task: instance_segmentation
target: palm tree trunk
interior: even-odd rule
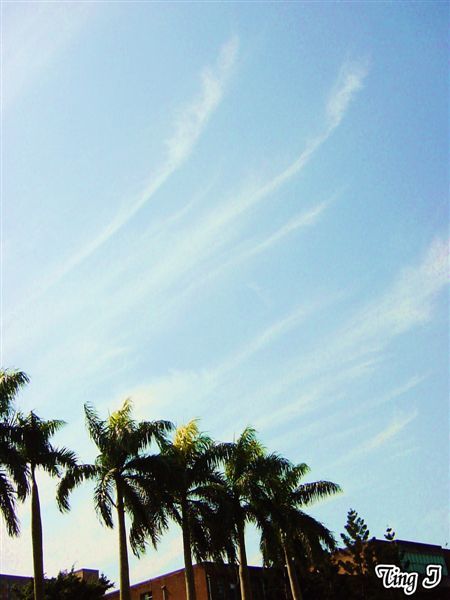
[[[31,465],[31,478],[32,482],[31,495],[31,522],[32,542],[33,558],[34,580],[34,600],[44,600],[44,578],[43,555],[43,538],[40,505],[39,495],[37,483],[35,477],[35,468]]]
[[[252,595],[250,577],[248,568],[245,541],[245,525],[242,521],[237,524],[238,542],[239,564],[239,575],[241,595],[241,600],[252,600]]]
[[[185,573],[186,597],[187,600],[196,600],[196,595],[194,575],[192,562],[191,543],[191,537],[186,503],[181,506],[182,518],[183,551],[184,555]]]
[[[289,580],[291,592],[293,600],[302,600],[303,598],[300,587],[297,574],[296,567],[289,550],[286,541],[282,541],[283,548]]]
[[[116,482],[117,490],[117,501],[116,505],[118,518],[119,534],[120,581],[120,600],[130,600],[130,589],[129,570],[127,544],[127,537],[125,521],[125,515],[123,497],[119,486]]]

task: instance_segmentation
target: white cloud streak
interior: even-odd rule
[[[447,242],[436,239],[430,246],[419,264],[403,271],[391,285],[389,289],[375,300],[355,313],[342,327],[327,339],[321,340],[316,348],[295,356],[287,366],[287,375],[279,377],[271,384],[264,383],[251,397],[241,397],[242,405],[265,414],[258,419],[252,418],[252,423],[260,430],[270,431],[288,421],[294,421],[301,415],[341,402],[345,397],[344,391],[354,381],[371,375],[383,362],[383,352],[393,339],[430,320],[436,295],[448,284]],[[141,388],[138,403],[144,414],[155,398],[158,406],[173,407],[174,414],[180,414],[180,409],[192,410],[192,405],[186,407],[186,398],[195,399],[195,407],[200,407],[206,398],[213,398],[217,389],[229,379],[231,372],[236,371],[248,360],[264,349],[269,348],[279,339],[296,328],[321,307],[301,306],[268,327],[216,367],[198,372],[173,372]],[[423,375],[413,377],[380,397],[357,405],[355,414],[359,414],[400,397],[418,386],[427,377]],[[381,434],[365,444],[364,451],[374,448],[399,432],[410,420],[401,418],[396,420]],[[226,404],[221,410],[221,420],[230,417]],[[291,397],[292,401],[279,404],[279,397]],[[294,392],[300,383],[302,388],[301,394]],[[277,402],[277,410],[273,411],[274,402]]]
[[[222,47],[215,67],[205,69],[202,74],[201,92],[195,100],[183,109],[176,120],[174,133],[166,142],[167,156],[163,165],[143,190],[137,199],[122,210],[116,216],[101,232],[61,266],[46,287],[50,287],[74,268],[87,259],[102,246],[134,217],[139,210],[150,201],[162,186],[188,159],[212,115],[220,104],[237,58],[239,42],[238,38],[234,36]]]
[[[251,192],[246,192],[234,200],[229,201],[221,211],[215,211],[206,227],[216,230],[220,229],[276,191],[288,181],[300,173],[317,151],[324,144],[341,122],[350,105],[357,91],[362,88],[363,82],[367,74],[367,67],[356,63],[352,65],[347,65],[343,68],[344,74],[340,75],[328,100],[326,113],[327,121],[324,131],[308,143],[305,149],[288,167],[258,188]],[[330,119],[330,106],[336,106],[332,114]],[[316,216],[312,214],[308,217],[313,220]],[[320,212],[320,206],[316,209]]]
[[[186,302],[187,296],[200,286],[208,282],[226,267],[235,265],[269,250],[295,231],[315,224],[333,200],[332,198],[298,214],[267,237],[239,250],[231,259],[229,251],[224,255],[222,251],[230,239],[236,235],[236,221],[298,174],[339,123],[335,121],[331,126],[325,114],[324,132],[311,143],[292,164],[262,185],[251,190],[245,189],[202,218],[195,220],[192,225],[172,232],[166,231],[163,241],[153,235],[134,248],[137,260],[145,263],[143,277],[134,277],[123,286],[123,276],[132,257],[128,256],[112,265],[91,284],[91,296],[96,289],[97,304],[106,308],[97,316],[96,325],[97,332],[117,320],[144,301],[152,314],[152,326],[160,327],[162,323]],[[203,90],[198,99],[179,116],[176,132],[168,145],[169,158],[160,177],[164,178],[186,159],[220,99],[236,60],[238,41],[234,38],[224,46],[215,68],[203,74]],[[69,260],[56,277],[55,281],[90,255],[118,231],[153,194],[162,181],[157,179],[151,182],[138,202],[121,214],[90,244]],[[348,90],[348,80],[344,78],[335,88],[327,103],[347,89],[340,106],[342,117],[354,96]],[[71,341],[65,339],[65,348],[77,347],[80,332],[76,331]],[[358,67],[352,76],[362,83],[366,73]],[[104,289],[114,290],[105,305]],[[51,349],[49,356],[41,358],[52,362],[55,350]],[[92,334],[82,331],[83,344]],[[154,258],[150,269],[146,259],[150,254]],[[69,306],[64,303],[64,315],[68,314]],[[124,348],[121,344],[113,344],[114,348]],[[91,358],[96,362],[99,352]],[[169,227],[174,222],[170,216]],[[109,356],[114,357],[115,349]]]
[[[282,411],[277,411],[277,423],[280,424],[306,411],[323,407],[323,399],[332,387],[336,385],[343,376],[358,377],[374,367],[382,358],[382,353],[393,339],[430,320],[436,296],[449,282],[448,243],[438,238],[432,242],[419,266],[403,271],[388,291],[362,309],[358,311],[337,331],[303,356],[297,356],[289,364],[286,375],[280,378],[269,387],[256,391],[260,403],[263,397],[267,403],[281,395],[300,382],[311,387],[311,393],[304,393],[293,401],[284,405]],[[262,419],[258,426],[261,427],[273,425],[273,419]],[[411,388],[419,382],[410,381]]]
[[[356,93],[362,86],[367,73],[367,66],[356,63],[344,66],[328,99],[325,120],[324,131],[310,142],[302,153],[285,169],[261,185],[250,189],[246,188],[240,193],[230,198],[175,239],[173,244],[145,279],[128,288],[127,295],[134,302],[141,297],[148,297],[151,292],[157,290],[159,294],[172,285],[193,269],[206,264],[235,234],[237,221],[276,192],[290,180],[299,174],[313,156],[328,139],[341,122]],[[251,249],[245,250],[243,255],[237,258],[236,262],[250,258],[264,251],[297,229],[315,224],[331,201],[319,203],[309,211],[299,214],[268,238]],[[227,260],[196,277],[194,283],[189,283],[181,294],[186,296],[200,285],[213,278],[233,261]],[[330,121],[329,105],[340,107],[334,111],[340,116]],[[127,297],[121,297],[120,306],[127,305]],[[178,294],[177,303],[181,299]],[[225,60],[226,65],[231,61]]]
[[[335,87],[330,96],[327,106],[327,113],[330,129],[336,128],[341,122],[344,117],[350,103],[357,92],[361,89],[368,70],[368,61],[361,62],[345,63],[341,69],[339,76],[336,82]]]
[[[397,416],[383,429],[362,444],[354,448],[340,458],[327,465],[328,469],[345,464],[349,462],[353,462],[358,458],[367,454],[373,451],[377,451],[398,436],[418,415],[418,410],[413,410],[412,412],[403,414]]]
[[[157,232],[148,240],[144,239],[135,249],[138,257],[153,255],[152,269],[145,266],[145,275],[119,287],[113,301],[109,298],[107,308],[100,317],[103,322],[118,318],[144,300],[159,317],[154,322],[162,323],[169,314],[173,314],[198,287],[211,281],[228,268],[268,250],[298,229],[315,225],[333,198],[298,214],[264,240],[242,250],[242,254],[224,258],[221,251],[236,234],[236,222],[301,171],[313,155],[339,125],[337,121],[330,124],[326,113],[323,133],[313,140],[292,164],[260,186],[244,189],[238,194],[228,199],[210,213],[171,235],[167,228],[175,222],[172,214],[161,227],[165,233],[163,246]],[[32,299],[42,295],[75,267],[84,261],[119,231],[156,192],[167,179],[187,158],[223,95],[237,58],[238,38],[231,38],[222,49],[215,68],[203,72],[202,91],[198,98],[181,112],[177,120],[174,134],[168,142],[168,157],[162,170],[149,184],[138,199],[122,212],[97,236],[44,281]],[[101,304],[102,287],[121,282],[132,257],[127,254],[124,259],[113,265],[92,283],[98,290]],[[353,98],[348,89],[347,79],[340,76],[328,100],[328,104],[341,95],[343,88],[347,89],[340,106],[342,116]],[[346,76],[356,78],[362,84],[367,72],[360,67],[353,67]],[[64,315],[68,310],[67,302],[64,307]],[[14,340],[21,336],[13,335]]]
[[[380,396],[366,402],[358,402],[357,406],[349,404],[353,424],[349,427],[339,427],[340,422],[344,420],[347,422],[347,413],[343,413],[340,407],[330,415],[329,411],[326,416],[322,414],[307,424],[302,425],[301,434],[303,441],[318,436],[326,438],[328,443],[333,443],[366,432],[372,425],[371,421],[365,418],[371,411],[378,410],[381,405],[390,404],[415,389],[425,380],[427,376],[413,376],[402,384],[391,389]],[[354,379],[370,375],[371,369],[380,363],[364,363],[343,373],[334,374],[328,379],[323,379],[311,390],[307,390],[305,396],[320,401],[321,408],[325,405],[324,398],[328,398],[331,403],[338,404],[346,397],[341,390],[343,386],[348,387]],[[298,443],[298,431],[294,429],[292,433],[284,433],[273,440],[274,446],[278,447],[282,444],[286,445]],[[357,417],[364,415],[363,422],[358,421]]]
[[[166,143],[168,151],[167,168],[176,169],[187,159],[211,116],[221,102],[225,88],[231,74],[237,58],[239,44],[237,36],[233,36],[221,49],[215,69],[207,68],[202,72],[202,91],[200,96],[191,104],[181,111],[175,127],[175,133]]]
[[[130,392],[138,415],[148,415],[149,409],[157,413],[161,406],[171,409],[175,412],[179,412],[180,404],[184,403],[187,398],[195,398],[196,405],[200,406],[203,400],[214,393],[227,379],[230,373],[237,369],[256,355],[296,328],[307,318],[330,302],[331,299],[297,307],[287,315],[273,323],[227,358],[217,365],[199,372],[172,372]],[[193,409],[191,404],[189,410]]]
[[[55,3],[35,2],[17,3],[3,3],[3,31],[2,52],[3,74],[3,89],[2,110],[9,110],[21,95],[26,94],[28,89],[47,68],[56,60],[61,57],[62,52],[78,34],[95,9],[95,3]]]

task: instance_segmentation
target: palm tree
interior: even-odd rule
[[[264,488],[259,489],[261,493],[256,502],[260,519],[258,524],[262,531],[261,546],[265,564],[276,562],[281,555],[283,561],[286,565],[293,600],[302,600],[302,596],[296,568],[296,560],[301,556],[311,559],[323,553],[323,546],[330,550],[335,549],[335,541],[331,532],[320,522],[305,513],[303,509],[315,501],[323,499],[340,492],[341,488],[337,484],[327,481],[321,481],[310,483],[301,483],[301,479],[309,472],[309,468],[306,464],[290,465],[290,466],[276,475],[268,477]]]
[[[245,541],[245,527],[248,522],[259,522],[259,517],[256,500],[261,495],[261,490],[270,474],[276,475],[282,473],[288,464],[286,460],[276,454],[268,454],[265,448],[257,438],[255,429],[247,426],[236,441],[229,445],[228,455],[225,461],[225,485],[231,508],[235,540],[238,550],[240,587],[242,600],[251,600],[252,596]]]
[[[148,536],[155,546],[160,534],[167,525],[166,517],[158,497],[159,481],[164,471],[164,465],[160,455],[149,455],[144,453],[154,440],[159,446],[167,442],[164,436],[174,427],[169,421],[149,421],[137,422],[131,417],[132,403],[126,399],[121,408],[112,414],[105,420],[100,419],[93,407],[88,404],[84,407],[88,432],[99,451],[94,463],[77,465],[69,469],[59,486],[57,496],[60,509],[64,511],[70,509],[68,498],[71,491],[83,481],[90,480],[95,481],[94,500],[96,510],[104,524],[110,528],[114,526],[112,512],[114,506],[116,511],[119,534],[120,586],[120,600],[130,600],[130,588],[128,554],[126,527],[126,513],[131,518],[130,543],[133,552],[138,555],[145,550],[145,540]]]
[[[60,420],[51,420],[45,421],[39,418],[33,411],[26,416],[21,414],[17,415],[17,429],[19,440],[17,445],[21,458],[27,466],[27,474],[31,484],[31,525],[33,556],[34,580],[34,594],[35,600],[44,600],[43,536],[42,531],[42,524],[38,486],[36,478],[36,473],[39,468],[54,477],[61,477],[62,473],[61,467],[69,467],[74,465],[76,461],[74,453],[66,448],[56,448],[51,444],[50,439],[65,423]]]
[[[0,510],[4,518],[9,535],[13,536],[19,534],[19,524],[16,512],[16,496],[22,501],[28,492],[27,468],[17,448],[18,434],[13,404],[14,400],[21,388],[29,382],[29,378],[24,372],[18,371],[0,370]]]
[[[186,593],[187,600],[196,600],[196,594],[193,569],[193,553],[199,561],[209,556],[218,557],[223,551],[232,550],[227,542],[216,543],[219,537],[217,525],[217,520],[213,518],[217,511],[217,505],[223,479],[217,468],[224,456],[225,445],[215,444],[209,436],[199,431],[198,423],[195,419],[177,428],[172,442],[166,446],[164,453],[169,465],[169,480],[167,481],[165,505],[169,515],[182,529]]]

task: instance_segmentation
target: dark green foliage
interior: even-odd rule
[[[10,416],[14,409],[13,403],[20,389],[30,382],[27,374],[21,371],[16,371],[7,369],[5,370],[0,370],[0,415],[3,417]]]
[[[44,590],[43,539],[41,514],[38,485],[36,477],[37,470],[41,469],[53,477],[62,477],[63,468],[72,467],[76,464],[76,457],[74,453],[66,448],[56,448],[51,442],[51,438],[65,423],[60,420],[43,420],[31,411],[28,415],[18,414],[16,431],[18,436],[17,443],[18,452],[27,468],[26,474],[28,478],[28,488],[31,499],[31,531],[33,555],[34,587],[34,600],[44,600]]]
[[[323,499],[342,491],[338,485],[328,481],[320,481],[309,483],[302,483],[302,479],[309,471],[309,467],[305,464],[294,465],[288,462],[278,474],[268,471],[262,493],[255,503],[260,513],[258,524],[261,530],[261,549],[265,565],[286,565],[292,594],[294,600],[302,600],[303,581],[310,568],[315,565],[322,559],[324,549],[334,550],[336,546],[333,534],[321,523],[304,511],[314,502]]]
[[[227,448],[224,465],[224,471],[225,477],[223,486],[224,504],[220,514],[226,514],[229,521],[227,525],[230,537],[233,541],[239,563],[239,575],[242,600],[248,600],[251,596],[251,589],[250,578],[247,566],[247,559],[245,539],[245,531],[247,523],[259,524],[261,520],[261,509],[259,502],[263,495],[266,483],[270,478],[279,476],[284,470],[288,468],[289,462],[275,453],[269,454],[258,439],[256,432],[253,428],[247,426],[235,442],[223,445]]]
[[[320,481],[309,483],[302,483],[302,479],[309,471],[309,467],[305,464],[294,465],[287,463],[281,472],[266,478],[263,492],[256,502],[261,514],[259,525],[262,531],[262,542],[261,547],[265,564],[269,565],[277,563],[277,556],[284,556],[280,549],[284,542],[288,545],[298,561],[305,565],[315,564],[321,559],[324,549],[334,550],[336,545],[333,535],[323,524],[304,512],[306,508],[315,502],[341,492],[341,488],[336,484],[326,481]]]
[[[359,577],[372,570],[374,561],[373,550],[370,544],[368,544],[370,533],[368,528],[364,521],[355,510],[350,509],[347,515],[347,522],[345,526],[346,533],[340,534],[345,546],[347,557],[338,563],[344,572],[350,575]]]
[[[62,468],[71,467],[75,465],[76,461],[75,453],[65,447],[57,448],[53,446],[50,440],[56,432],[64,426],[66,422],[59,420],[50,420],[46,421],[37,416],[33,411],[26,415],[18,414],[17,418],[18,436],[19,434],[18,447],[23,459],[29,466],[32,473],[39,468],[45,471],[50,475],[54,477],[62,477]]]
[[[20,433],[14,411],[14,400],[21,388],[25,386],[29,380],[28,376],[20,371],[0,370],[0,511],[4,520],[9,535],[19,535],[19,524],[16,513],[16,499],[23,500],[29,491],[28,482],[28,471],[26,463],[18,450],[17,445],[20,438]]]
[[[99,450],[99,454],[93,464],[75,464],[68,471],[58,486],[57,499],[60,509],[67,512],[70,508],[69,499],[71,491],[85,481],[95,482],[94,497],[95,509],[101,521],[109,528],[113,528],[113,507],[117,508],[117,499],[119,495],[124,504],[124,511],[131,517],[130,542],[133,551],[137,556],[145,550],[147,537],[155,546],[165,525],[164,515],[157,514],[157,497],[158,481],[161,477],[164,466],[159,455],[145,453],[153,442],[162,444],[166,433],[172,428],[172,424],[166,421],[151,421],[135,422],[131,416],[131,403],[127,399],[121,408],[110,415],[108,419],[102,421],[92,406],[85,404],[86,423],[89,434]]]
[[[126,399],[121,408],[113,413],[105,420],[101,419],[93,407],[89,403],[85,405],[86,424],[90,436],[96,445],[99,452],[93,464],[75,464],[66,474],[59,484],[57,498],[60,510],[69,511],[69,497],[72,490],[85,481],[93,481],[95,485],[94,494],[94,504],[99,517],[107,527],[114,527],[113,514],[115,508],[117,526],[119,531],[119,550],[120,596],[121,600],[130,600],[130,587],[128,557],[126,517],[130,518],[129,541],[132,549],[136,556],[145,551],[148,539],[156,546],[161,534],[167,527],[167,518],[161,498],[160,483],[166,470],[165,461],[159,454],[148,454],[147,451],[154,441],[159,446],[167,445],[166,433],[172,429],[172,424],[167,421],[147,421],[137,422],[132,417],[132,404]]]
[[[356,511],[351,509],[347,516],[346,532],[340,535],[345,544],[342,559],[337,562],[342,574],[338,576],[346,583],[342,586],[348,599],[363,600],[376,600],[381,597],[389,600],[404,597],[403,591],[399,589],[385,589],[382,585],[381,580],[375,575],[375,565],[380,564],[394,564],[400,566],[400,553],[395,538],[395,533],[391,528],[387,529],[384,536],[386,541],[382,542],[370,537],[370,532],[363,518],[360,517]]]
[[[46,579],[44,583],[44,596],[45,600],[100,600],[104,595],[106,591],[113,587],[113,583],[108,580],[102,573],[97,581],[87,581],[83,580],[76,575],[73,570],[68,572],[64,571],[59,573],[56,578]],[[20,589],[16,589],[14,593],[17,600],[34,600],[34,595],[33,584],[32,582]]]
[[[218,468],[227,453],[226,445],[217,444],[207,435],[199,430],[196,419],[177,429],[172,442],[166,444],[162,454],[167,463],[168,468],[167,477],[160,482],[160,488],[163,492],[161,499],[167,515],[180,526],[182,530],[187,600],[196,600],[192,562],[193,555],[199,562],[206,559],[219,560],[225,555],[233,555],[234,548],[230,536],[226,537],[228,529],[226,522],[228,511],[222,501],[224,496],[222,492],[223,477]]]

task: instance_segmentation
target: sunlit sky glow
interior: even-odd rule
[[[448,425],[448,174],[447,3],[52,3],[2,2],[2,166],[3,294],[2,366],[26,370],[32,381],[20,398],[20,408],[69,422],[56,441],[75,449],[84,462],[96,456],[84,428],[82,405],[89,400],[105,415],[130,395],[138,418],[169,418],[178,424],[200,416],[202,428],[219,440],[233,439],[249,423],[257,428],[264,445],[312,468],[311,479],[331,479],[344,487],[344,494],[311,510],[336,533],[343,530],[348,509],[356,508],[379,538],[390,525],[400,538],[442,544],[449,542]],[[60,516],[54,499],[55,482],[41,476],[46,573],[72,567],[99,568],[117,582],[117,535],[97,523],[88,487],[73,494],[71,513]],[[135,582],[182,566],[181,535],[173,528],[157,552],[151,549],[141,560],[131,559],[131,580]],[[29,504],[21,508],[22,536],[14,541],[1,533],[0,572],[32,574]],[[255,532],[248,531],[250,561],[259,562]]]

